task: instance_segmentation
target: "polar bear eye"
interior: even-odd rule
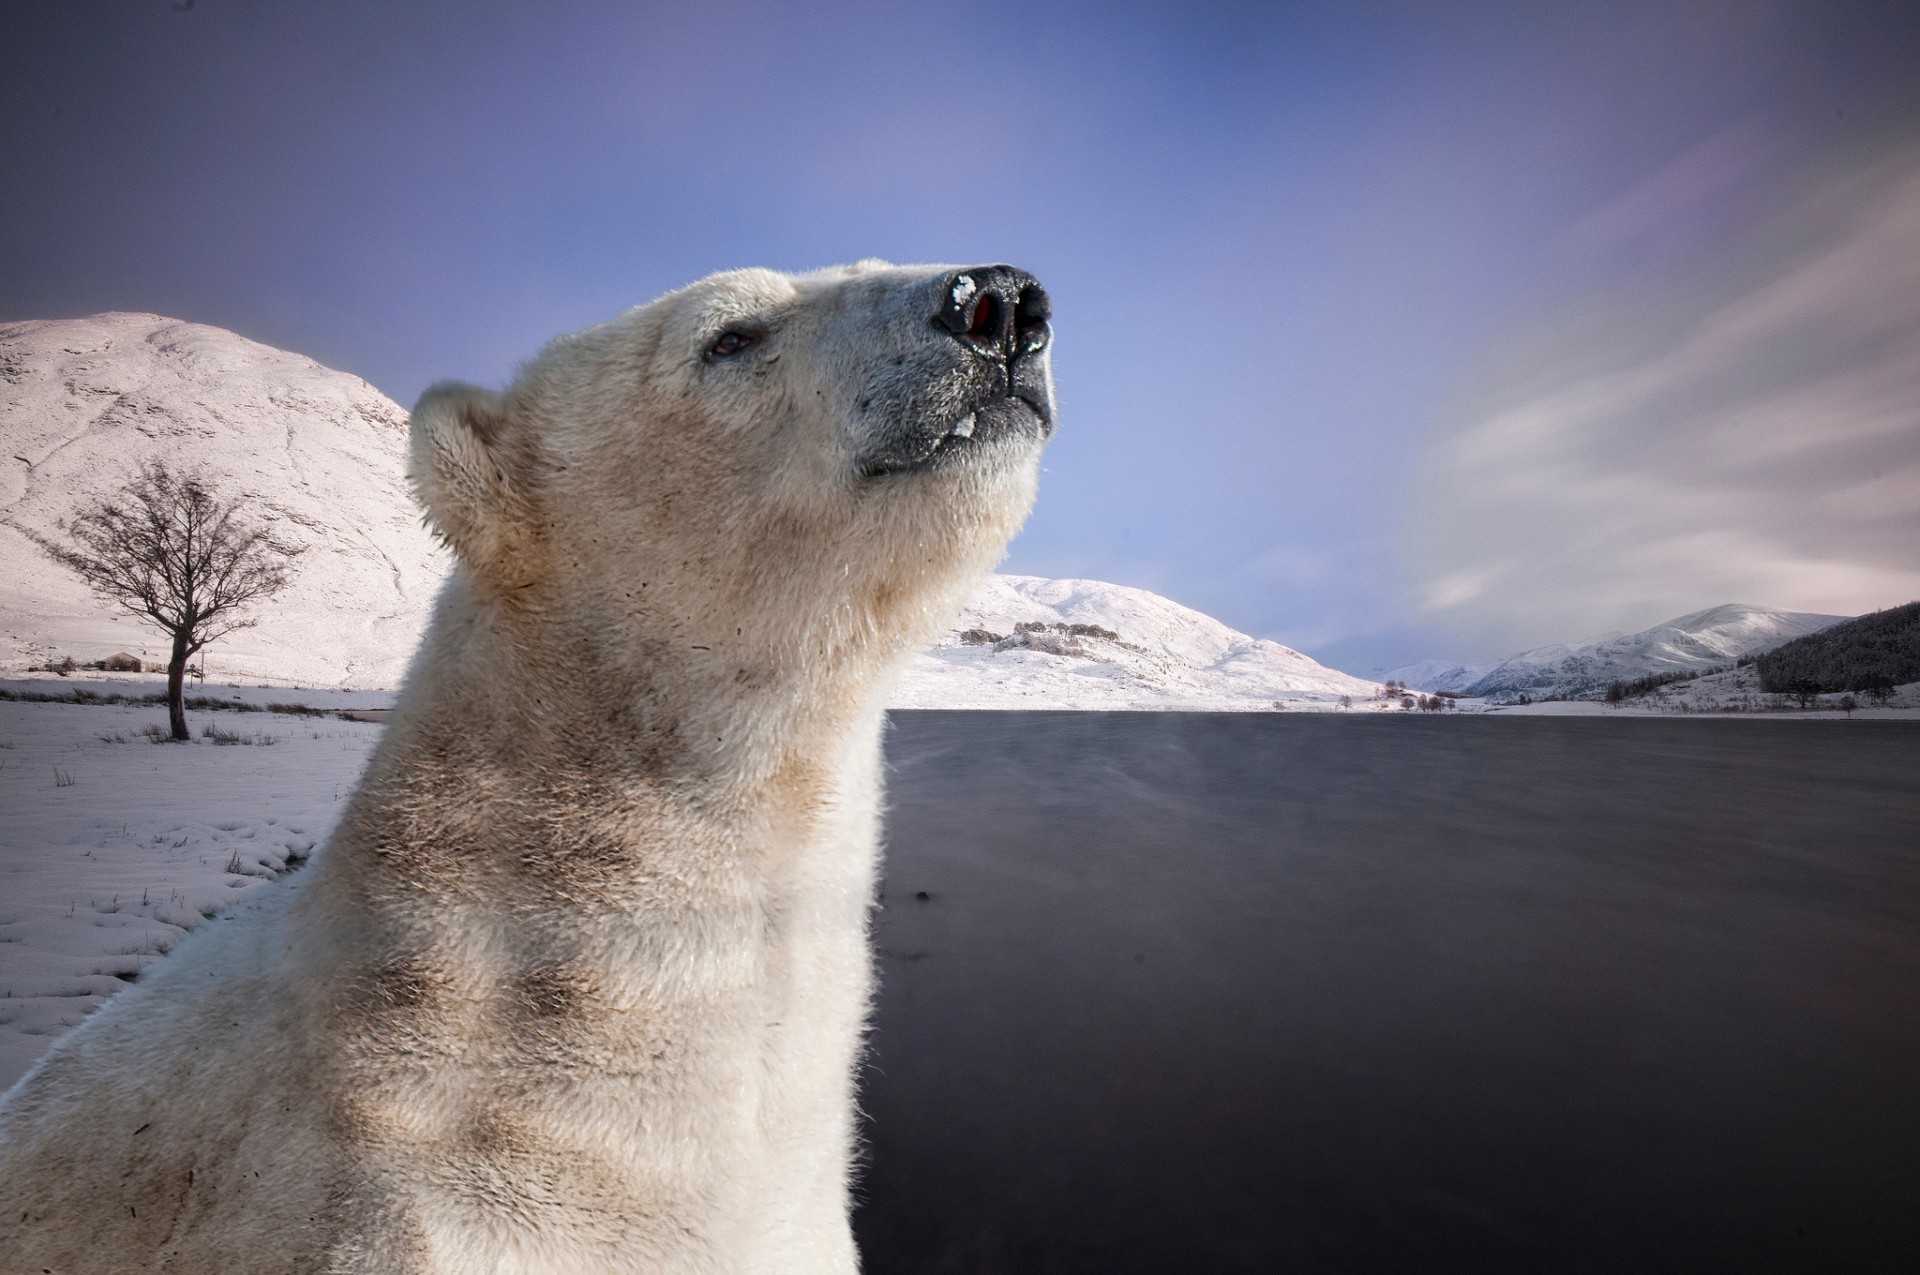
[[[718,336],[709,346],[708,353],[709,358],[725,358],[736,354],[758,343],[761,338],[759,333],[736,329],[729,329]]]

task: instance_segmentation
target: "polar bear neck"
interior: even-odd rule
[[[840,623],[830,638],[807,628],[785,635],[788,649],[772,649],[748,635],[709,636],[701,643],[650,636],[611,639],[598,617],[557,621],[541,615],[503,615],[497,602],[456,577],[447,591],[353,814],[381,819],[383,808],[429,799],[436,810],[490,810],[495,819],[553,828],[636,803],[710,812],[732,837],[754,839],[778,826],[800,839],[810,812],[839,798],[850,750],[876,739],[885,698],[902,656],[861,625]],[[646,821],[629,818],[623,827],[637,840],[656,835]],[[402,843],[424,854],[441,839],[410,836]],[[531,849],[522,839],[500,848],[522,859]],[[826,607],[822,627],[833,624],[834,607]],[[522,629],[540,628],[537,645]]]
[[[457,584],[451,587],[380,747],[297,907],[298,964],[323,973],[313,1001],[322,1053],[313,1061],[339,1095],[338,1136],[381,1155],[399,1179],[572,1184],[554,1197],[592,1202],[608,1176],[650,1182],[653,1151],[630,1133],[700,1150],[668,1194],[633,1199],[632,1216],[669,1212],[747,1252],[764,1239],[743,1223],[744,1200],[819,1195],[823,1217],[844,1218],[854,1066],[871,983],[866,931],[877,872],[882,708],[870,670],[866,691],[795,711],[795,686],[744,686],[719,715],[679,710],[719,682],[685,660],[663,665],[663,682],[608,685],[576,671],[531,667],[517,658],[511,632]],[[670,693],[693,666],[691,696]]]

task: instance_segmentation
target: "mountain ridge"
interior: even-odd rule
[[[1725,603],[1676,617],[1636,633],[1606,635],[1571,644],[1555,644],[1522,651],[1498,661],[1478,664],[1448,664],[1442,661],[1424,661],[1390,670],[1381,676],[1418,689],[1473,696],[1506,695],[1598,697],[1610,682],[1669,672],[1705,672],[1845,621],[1849,617],[1799,612],[1740,603]]]

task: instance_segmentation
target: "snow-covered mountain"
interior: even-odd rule
[[[1144,590],[1097,581],[994,575],[970,601],[950,633],[911,664],[892,702],[902,708],[1252,709],[1332,707],[1343,695],[1364,702],[1380,685],[1332,670],[1279,643],[1248,637],[1207,616]]]
[[[1494,666],[1490,664],[1466,665],[1445,661],[1425,660],[1391,669],[1381,675],[1383,681],[1392,680],[1417,690],[1458,692]]]
[[[39,550],[30,537],[58,538],[58,523],[84,499],[121,484],[149,460],[204,467],[282,540],[305,546],[287,590],[255,611],[260,624],[216,642],[207,652],[208,676],[316,686],[392,687],[409,659],[447,562],[424,528],[403,480],[407,413],[363,380],[220,329],[146,314],[111,313],[76,320],[23,322],[0,329],[0,668],[19,669],[57,654],[92,660],[123,651],[158,661],[166,656],[159,631],[115,611]]]
[[[1481,696],[1525,693],[1537,699],[1549,693],[1569,697],[1601,694],[1609,682],[1671,671],[1697,671],[1722,666],[1840,622],[1848,617],[1795,612],[1741,604],[1726,604],[1669,620],[1644,631],[1627,635],[1609,634],[1577,644],[1539,647],[1491,664],[1457,665],[1427,661],[1389,671],[1383,677],[1420,689]]]

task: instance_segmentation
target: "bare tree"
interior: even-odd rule
[[[82,506],[63,525],[71,544],[41,544],[52,557],[75,572],[99,595],[164,630],[171,642],[167,691],[172,738],[190,739],[184,712],[183,686],[188,660],[213,640],[257,623],[238,614],[245,606],[278,592],[290,579],[289,563],[302,549],[276,542],[267,531],[240,516],[238,499],[224,499],[208,476],[199,471],[176,475],[162,462],[153,462],[119,489]]]

